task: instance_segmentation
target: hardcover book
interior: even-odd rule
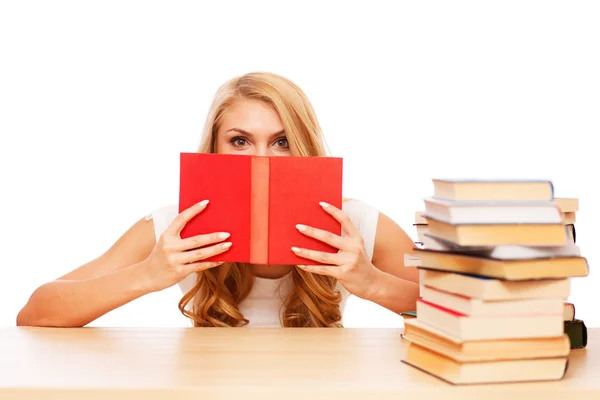
[[[325,202],[342,209],[342,159],[331,157],[299,157],[285,156],[265,157],[245,155],[180,153],[180,166],[179,212],[205,199],[210,200],[207,208],[190,220],[180,234],[182,238],[217,232],[228,232],[233,246],[225,252],[205,260],[214,261],[291,265],[320,263],[294,255],[291,246],[334,253],[339,250],[329,245],[300,233],[296,228],[296,224],[303,224],[341,235],[341,224],[320,206],[318,202]]]

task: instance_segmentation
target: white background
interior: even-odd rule
[[[599,212],[597,139],[600,128],[600,7],[593,1],[411,2],[248,2],[120,1],[3,1],[0,5],[0,108],[1,234],[0,325],[14,325],[17,313],[36,287],[103,253],[133,222],[155,208],[177,201],[179,151],[195,151],[208,108],[217,87],[233,76],[262,69],[287,76],[303,88],[315,107],[333,155],[345,157],[345,195],[364,200],[391,216],[416,239],[412,216],[432,190],[431,178],[441,176],[551,178],[559,195],[581,198],[576,226],[578,242],[591,267],[589,277],[574,279],[571,300],[588,326],[600,326],[600,290],[598,232]],[[123,326],[177,326],[185,323],[176,306],[181,294],[176,287],[139,299],[97,320],[94,325]],[[375,305],[354,299],[348,304],[346,326],[399,326],[401,318]]]

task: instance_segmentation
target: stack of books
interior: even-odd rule
[[[573,303],[565,301],[564,320],[564,332],[569,336],[572,350],[587,346],[587,329],[583,320],[575,317],[575,308]],[[552,200],[557,208],[561,211],[567,235],[567,240],[569,243],[576,244],[576,231],[575,226],[577,213],[579,210],[579,199],[571,197],[557,197]],[[423,217],[424,211],[419,210],[414,213],[414,221],[413,225],[416,229],[417,239],[414,244],[420,248],[424,247],[424,241],[428,240],[426,237],[428,226],[427,219]],[[415,263],[415,260],[408,260],[408,263]],[[421,295],[423,289],[421,286]]]
[[[570,240],[564,222],[564,217],[555,203],[552,181],[521,180],[505,181],[434,180],[434,196],[425,199],[425,209],[421,216],[427,221],[427,232],[423,234],[422,246],[416,246],[405,266],[420,268],[421,297],[417,303],[416,318],[406,319],[403,337],[409,342],[404,362],[454,384],[468,384],[557,380],[564,376],[571,347],[569,337],[564,331],[565,305],[571,289],[570,278],[588,276],[587,258],[581,256],[579,248]]]

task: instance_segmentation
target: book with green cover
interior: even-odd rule
[[[571,321],[564,321],[564,331],[570,339],[571,349],[578,349],[586,347],[587,343],[587,329],[584,322],[579,319],[575,319]]]

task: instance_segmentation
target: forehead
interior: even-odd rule
[[[241,99],[232,104],[224,113],[219,132],[225,132],[230,129],[235,128],[257,135],[270,135],[283,129],[282,123],[278,113],[271,104],[256,100]]]

